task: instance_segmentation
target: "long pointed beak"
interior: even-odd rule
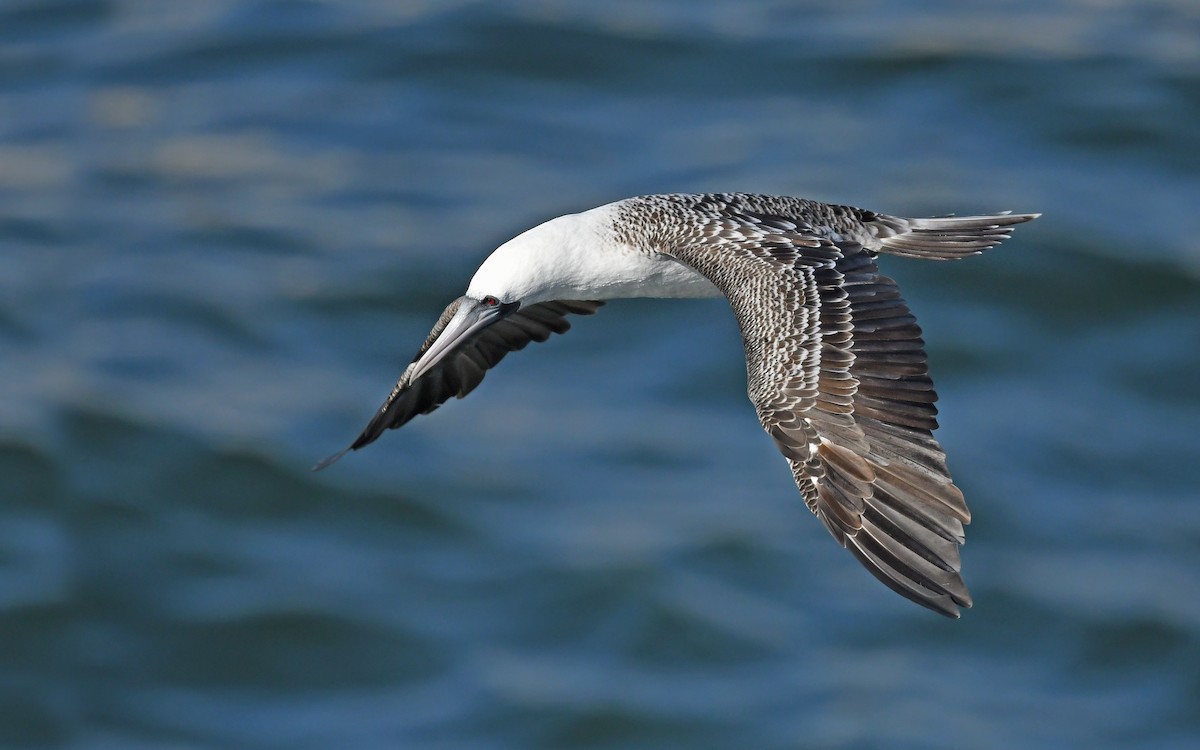
[[[490,304],[468,298],[463,303],[435,341],[408,369],[405,374],[409,383],[413,382],[439,363],[448,355],[483,329],[511,314],[520,306],[518,302]]]

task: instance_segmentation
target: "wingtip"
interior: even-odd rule
[[[335,463],[350,451],[352,447],[348,447],[320,461],[311,468],[314,473],[322,470]]]

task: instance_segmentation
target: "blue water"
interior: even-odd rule
[[[852,2],[298,2],[238,0],[6,0],[0,8],[0,747],[23,748],[1191,748],[1200,744],[1200,16],[1194,2]],[[955,623],[916,607],[878,585],[810,516],[748,403],[737,327],[721,301],[613,303],[565,336],[510,357],[473,393],[314,476],[308,467],[356,435],[445,305],[497,243],[546,218],[638,193],[738,190],[806,196],[905,215],[1011,209],[1046,213],[996,252],[956,264],[884,259],[925,327],[950,465],[974,512],[963,566],[977,605]]]

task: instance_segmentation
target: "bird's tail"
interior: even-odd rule
[[[1011,235],[1014,226],[1040,217],[1040,213],[1020,214],[1004,213],[974,216],[952,216],[932,218],[906,218],[878,215],[867,224],[873,229],[880,244],[879,251],[902,256],[933,259],[956,259],[978,254],[1000,243]]]

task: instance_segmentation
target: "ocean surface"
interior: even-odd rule
[[[0,0],[0,748],[161,748],[755,748],[1196,748],[1200,739],[1200,7],[1194,0],[700,2],[565,1]],[[986,256],[948,264],[884,258],[924,328],[942,411],[939,435],[974,514],[962,559],[976,605],[955,622],[916,607],[878,584],[812,519],[748,402],[738,329],[724,301],[616,301],[556,339],[508,357],[477,390],[316,475],[309,468],[356,436],[441,312],[496,244],[545,219],[639,193],[737,191],[799,195],[911,216],[1012,209],[1045,213]]]

